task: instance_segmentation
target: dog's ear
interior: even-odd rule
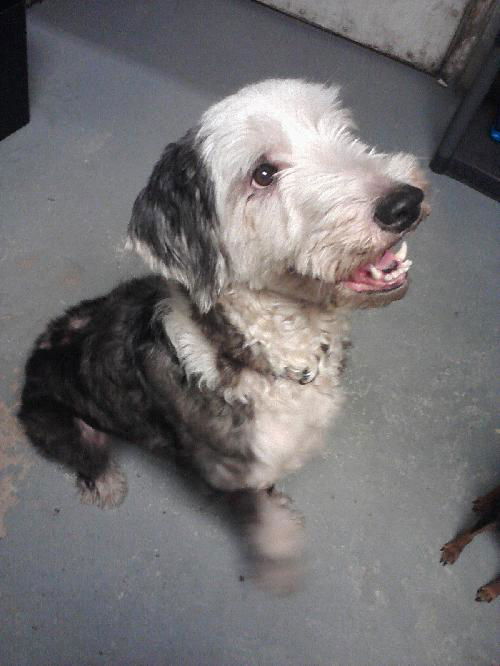
[[[128,231],[130,245],[140,254],[153,269],[183,284],[200,310],[205,313],[213,306],[218,295],[221,291],[227,275],[227,265],[219,235],[219,225],[216,213],[213,186],[206,168],[197,150],[194,132],[190,132],[177,143],[169,144],[155,167],[147,185],[138,196],[135,202]]]

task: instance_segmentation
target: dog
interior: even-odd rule
[[[350,113],[342,107],[337,87],[301,81],[272,79],[251,85],[213,105],[183,138],[168,145],[134,204],[128,231],[128,246],[145,259],[153,274],[121,284],[106,296],[82,302],[51,323],[37,341],[27,364],[19,418],[37,450],[75,471],[82,501],[104,507],[120,505],[126,493],[126,480],[109,454],[113,437],[176,451],[211,487],[224,492],[245,509],[248,543],[257,560],[281,572],[302,553],[302,521],[285,497],[273,485],[323,448],[326,429],[342,403],[340,381],[349,334],[349,313],[353,308],[385,305],[404,297],[409,285],[406,237],[429,213],[427,183],[415,157],[407,154],[381,154],[359,140]]]
[[[474,526],[458,535],[451,541],[442,546],[441,551],[441,562],[443,565],[452,564],[457,560],[465,546],[471,542],[475,536],[485,531],[500,529],[500,486],[486,495],[478,498],[473,503],[473,511],[482,515]],[[480,587],[476,594],[475,600],[481,602],[491,602],[497,598],[500,594],[500,576],[487,584]]]

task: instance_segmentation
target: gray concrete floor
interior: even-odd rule
[[[329,452],[283,484],[307,517],[308,563],[305,587],[294,596],[277,600],[238,576],[246,572],[233,534],[215,509],[187,492],[175,471],[130,448],[121,451],[130,486],[128,500],[116,512],[103,512],[79,504],[71,476],[35,456],[18,432],[13,417],[26,353],[47,319],[78,300],[104,292],[119,280],[142,271],[140,263],[120,251],[132,203],[165,143],[179,137],[212,101],[248,82],[276,75],[338,81],[367,141],[385,150],[410,150],[428,162],[455,105],[455,97],[424,74],[245,0],[117,2],[49,0],[28,12],[32,123],[1,143],[0,332],[1,336],[0,487],[0,665],[73,666],[100,664],[146,666],[181,664],[226,665],[275,664],[360,666],[487,665],[498,663],[500,652],[496,643],[500,606],[475,604],[475,589],[498,573],[498,544],[492,534],[476,539],[453,568],[439,566],[439,549],[469,518],[470,501],[499,482],[499,449],[493,402],[498,388],[498,354],[496,348],[499,205],[452,180],[433,175],[434,214],[410,241],[413,285],[406,299],[385,309],[360,313],[355,318],[352,358],[346,381],[349,402],[332,432]]]

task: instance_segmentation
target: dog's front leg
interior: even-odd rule
[[[471,528],[461,533],[451,541],[445,544],[441,549],[442,553],[441,558],[441,562],[443,565],[452,564],[457,560],[465,546],[473,540],[475,536],[485,531],[495,529],[496,524],[490,515],[486,514]]]
[[[239,491],[232,494],[233,508],[246,537],[249,554],[255,577],[262,586],[276,594],[286,594],[295,590],[301,580],[303,567],[304,523],[302,516],[291,507],[291,499],[273,487],[266,490],[253,491],[249,490]]]
[[[496,579],[478,589],[475,600],[482,602],[482,601],[491,602],[500,596],[500,578]]]

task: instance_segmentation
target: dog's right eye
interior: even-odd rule
[[[254,184],[258,187],[268,187],[273,182],[274,176],[277,172],[278,168],[273,165],[269,163],[264,163],[257,166],[254,170],[252,174],[252,184]]]

